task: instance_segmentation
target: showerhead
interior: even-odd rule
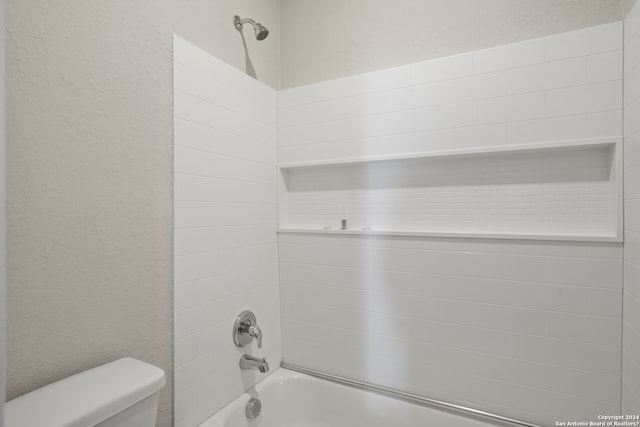
[[[264,40],[269,34],[269,33],[268,29],[258,22],[254,27],[255,31],[256,39],[259,41]]]
[[[266,39],[269,34],[269,30],[260,23],[256,23],[253,19],[249,18],[241,18],[237,15],[234,15],[233,21],[235,26],[238,31],[242,31],[244,23],[248,23],[252,25],[254,29],[256,39],[259,41]]]

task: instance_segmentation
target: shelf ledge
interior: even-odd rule
[[[506,145],[437,151],[405,153],[407,154],[381,156],[373,156],[358,158],[349,158],[326,160],[303,162],[281,163],[277,165],[280,170],[285,170],[309,167],[328,166],[335,166],[356,165],[388,161],[409,160],[433,158],[461,157],[539,151],[547,151],[573,149],[587,148],[614,147],[622,142],[622,137],[611,137],[609,138],[598,138],[575,140],[569,140],[540,143],[533,143]]]
[[[370,230],[348,229],[349,230],[329,229],[296,228],[278,228],[278,234],[312,234],[370,236],[390,236],[423,237],[460,238],[475,239],[492,239],[525,240],[560,241],[591,242],[605,242],[620,243],[624,240],[614,235],[575,235],[531,234],[491,233],[444,232],[404,230],[378,230],[374,229]]]

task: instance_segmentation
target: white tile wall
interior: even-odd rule
[[[605,25],[426,62],[280,91],[278,95],[278,162],[285,163],[392,155],[484,146],[608,136],[621,136],[622,108],[622,23],[614,23]]]
[[[471,405],[510,416],[530,413],[529,421],[551,426],[554,420],[587,419],[602,413],[619,412],[620,372],[622,249],[616,245],[454,240],[407,238],[280,234],[279,239],[284,361],[430,397]]]
[[[274,368],[281,363],[281,337],[277,263],[275,187],[276,131],[276,92],[177,37],[174,37],[174,181],[175,227],[174,233],[175,367],[175,426],[196,426],[265,376],[255,371],[241,371],[237,363],[243,352],[235,347],[231,338],[231,330],[236,314],[247,308],[254,310],[264,334],[263,350],[258,350],[253,342],[247,349],[249,353],[266,357]]]
[[[595,138],[619,139],[622,135],[623,102],[622,93],[622,26],[621,22],[362,75],[285,90],[279,93],[278,126],[278,161],[282,164],[405,155],[436,151]],[[442,162],[442,168],[459,178],[456,184],[435,179],[404,187],[353,186],[346,173],[326,168],[315,176],[324,183],[339,180],[344,184],[330,189],[314,185],[287,191],[287,219],[280,222],[281,227],[298,228],[336,227],[345,210],[353,227],[448,232],[562,235],[619,236],[617,208],[613,208],[610,181],[613,170],[605,170],[597,177],[564,177],[557,182],[549,181],[550,171],[595,171],[599,169],[576,155],[552,153],[549,158],[557,163],[554,167],[539,158],[496,158],[497,166],[468,159]],[[289,184],[308,172],[292,170],[287,179]],[[492,185],[482,185],[487,170],[492,170]],[[610,167],[609,153],[603,153],[599,164]],[[438,169],[431,164],[419,165],[424,170]],[[527,183],[514,177],[519,173],[528,177]]]
[[[276,102],[275,92],[178,38],[174,39],[175,131],[175,391],[176,426],[195,426],[260,379],[260,373],[238,371],[237,362],[241,354],[229,339],[233,317],[245,307],[254,309],[265,332],[265,347],[261,353],[253,346],[249,350],[267,356],[274,367],[280,362],[280,303],[282,307],[283,346],[285,361],[549,425],[557,419],[580,419],[598,414],[619,412],[622,291],[622,251],[620,245],[418,238],[335,236],[281,234],[276,248],[275,180],[276,138],[280,163],[327,160],[594,137],[619,137],[622,132],[622,26],[618,23],[284,91]],[[640,190],[627,186],[627,245],[625,269],[626,299],[623,406],[636,410],[640,341],[637,331],[640,294],[629,285],[640,281],[640,226],[628,218],[640,215]],[[638,177],[639,130],[627,119],[625,171],[627,183]],[[627,33],[628,52],[625,56],[624,75],[640,75],[628,62],[640,61],[640,40]],[[625,86],[626,115],[634,114],[640,82]],[[276,249],[280,252],[280,296]]]
[[[279,250],[284,360],[290,363],[471,406],[545,425],[554,425],[556,420],[580,420],[606,413],[619,413],[621,377],[622,249],[620,244],[386,237],[280,233]],[[622,134],[622,23],[607,25],[423,63],[281,91],[278,104],[278,162],[285,163],[322,161],[596,137],[619,138]],[[632,164],[628,164],[627,179],[635,174]],[[636,208],[628,201],[627,210]]]
[[[364,227],[374,230],[418,230],[445,233],[598,236],[616,236],[616,212],[610,205],[611,160],[609,147],[582,147],[572,149],[487,155],[394,160],[357,165],[341,165],[295,168],[287,170],[287,218],[284,227],[314,229],[331,226],[335,229],[339,227],[341,218],[348,218],[349,228],[358,230]]]
[[[636,4],[625,21],[625,61],[624,65],[625,75],[624,103],[625,107],[625,237],[624,272],[624,309],[623,334],[622,413],[639,414],[640,411],[640,341],[640,173],[640,6]]]

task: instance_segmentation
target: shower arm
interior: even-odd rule
[[[240,17],[236,15],[233,21],[235,26],[238,31],[242,31],[243,25],[248,23],[255,27],[256,23],[256,21],[250,18],[240,18]]]

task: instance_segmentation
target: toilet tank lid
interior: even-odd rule
[[[165,376],[162,370],[150,364],[131,358],[123,358],[107,364],[82,372],[26,394],[6,403],[5,408],[5,427],[47,426],[52,427],[83,427],[97,424],[122,411],[159,391],[165,383]]]

